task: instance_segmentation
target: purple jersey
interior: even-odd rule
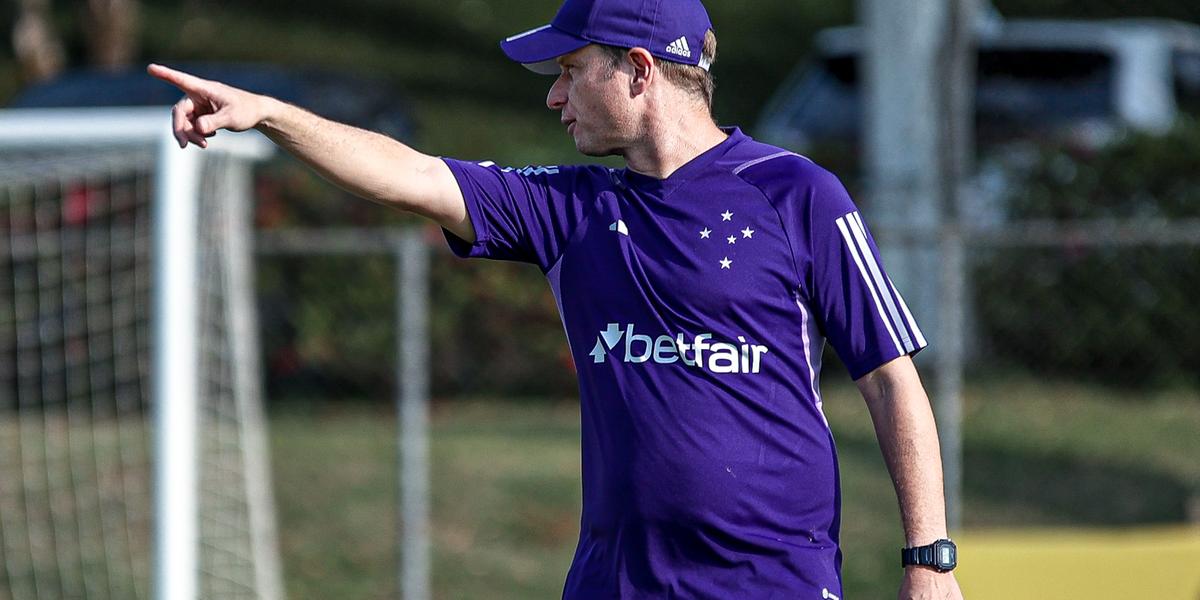
[[[545,272],[557,301],[579,377],[581,393],[583,506],[579,541],[563,598],[827,598],[840,596],[839,487],[834,443],[822,412],[818,381],[823,345],[828,339],[855,379],[896,357],[918,351],[926,342],[882,267],[874,242],[842,185],[834,176],[801,156],[754,141],[734,128],[727,140],[692,160],[664,180],[600,166],[510,168],[447,160],[462,190],[478,240],[471,245],[448,234],[451,247],[458,255],[533,262]]]

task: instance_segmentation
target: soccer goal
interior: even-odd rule
[[[196,599],[282,598],[260,389],[252,278],[250,167],[270,153],[271,145],[257,135],[221,135],[206,150],[180,149],[171,136],[167,109],[0,110],[0,598],[19,600],[58,598],[191,600]]]

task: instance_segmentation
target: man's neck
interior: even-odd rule
[[[664,180],[685,164],[724,141],[729,136],[714,124],[707,114],[692,112],[684,114],[677,114],[661,119],[649,119],[644,142],[626,150],[625,157],[629,169],[642,174]]]

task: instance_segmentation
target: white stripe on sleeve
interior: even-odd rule
[[[929,345],[924,337],[903,298],[889,278],[888,283],[892,290],[906,318],[910,330],[914,335],[917,341],[918,347],[922,348]]]
[[[865,261],[872,275],[887,308],[892,320],[903,341],[905,353],[916,351],[916,346],[912,341],[908,331],[900,317],[892,292],[884,278],[867,241],[865,234],[865,227],[858,212],[847,215],[848,221],[856,239]]]
[[[863,279],[864,283],[870,292],[880,317],[893,341],[897,352],[903,354],[905,351],[893,328],[892,323],[886,314],[877,292],[867,272],[852,235],[848,229],[847,225],[849,215],[837,218],[836,223],[841,232],[847,247]]]

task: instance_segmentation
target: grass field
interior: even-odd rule
[[[1200,404],[1194,391],[1163,393],[1130,402],[1125,392],[1028,380],[999,379],[970,388],[966,410],[966,525],[993,529],[1020,526],[1085,526],[1180,522],[1200,489]],[[524,403],[479,400],[443,402],[435,409],[432,433],[435,597],[442,598],[557,598],[576,542],[579,501],[578,411],[574,403]],[[289,598],[395,598],[395,471],[394,421],[388,408],[353,407],[334,410],[292,410],[272,417],[275,472]],[[851,386],[826,389],[826,409],[839,444],[844,501],[845,598],[893,597],[901,570],[894,565],[901,538],[895,500],[862,403]]]

